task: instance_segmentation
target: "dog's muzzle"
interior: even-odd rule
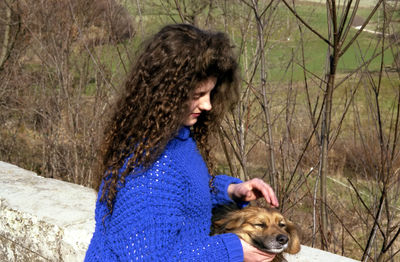
[[[275,236],[262,237],[258,239],[254,239],[256,245],[260,250],[265,251],[269,253],[280,253],[284,251],[288,246],[289,239],[287,235],[279,234]]]

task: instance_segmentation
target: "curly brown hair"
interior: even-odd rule
[[[176,135],[188,113],[189,108],[188,103],[193,96],[195,89],[201,81],[211,76],[217,77],[217,82],[211,94],[212,110],[201,114],[196,123],[191,129],[191,133],[211,173],[213,168],[209,138],[219,125],[224,114],[238,99],[238,68],[232,45],[226,35],[220,32],[203,31],[191,25],[185,24],[167,25],[145,43],[143,51],[137,58],[125,83],[125,89],[115,105],[104,131],[104,136],[100,150],[100,162],[97,169],[98,181],[97,189],[103,181],[100,201],[106,201],[110,213],[112,213],[114,201],[119,187],[123,186],[127,175],[150,167],[163,151],[168,142]],[[125,162],[126,168],[122,173],[120,171]]]

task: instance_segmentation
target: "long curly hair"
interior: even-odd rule
[[[212,175],[213,163],[209,141],[211,134],[216,131],[225,112],[231,108],[238,98],[238,67],[231,43],[226,35],[220,32],[203,31],[191,25],[185,24],[167,25],[144,43],[144,47],[141,53],[137,58],[125,83],[125,90],[121,94],[112,110],[110,119],[106,125],[100,150],[100,162],[97,167],[97,190],[103,181],[100,201],[105,201],[111,215],[115,198],[119,187],[123,186],[128,175],[150,167],[161,154],[167,144],[178,132],[189,110],[189,102],[193,95],[196,88],[201,81],[211,76],[217,77],[217,82],[211,94],[212,110],[201,114],[196,123],[191,129],[191,133]],[[122,173],[120,171],[125,162],[126,168]]]

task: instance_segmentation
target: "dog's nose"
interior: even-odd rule
[[[288,237],[286,235],[280,234],[276,237],[277,242],[281,244],[282,245],[286,244],[288,241]]]

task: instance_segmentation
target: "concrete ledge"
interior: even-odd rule
[[[285,259],[286,258],[288,262],[341,262],[360,262],[357,260],[341,256],[328,252],[318,249],[302,245],[301,250],[298,254],[294,255],[285,255]]]
[[[57,180],[40,177],[34,173],[4,162],[0,162],[0,261],[82,261],[94,230],[94,211],[97,194],[94,190],[77,185]],[[292,256],[286,256],[287,262],[315,262],[319,261],[330,262],[354,262],[354,260],[309,247],[303,246],[300,253]]]
[[[53,179],[49,179],[38,176],[34,173],[0,161],[0,261],[82,261],[94,230],[94,208],[97,194],[94,190],[74,184]]]

